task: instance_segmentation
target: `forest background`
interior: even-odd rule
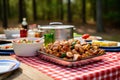
[[[120,31],[119,33],[120,27],[120,4],[119,6],[120,0],[0,0],[0,13],[1,11],[0,20],[0,26],[1,28],[10,27],[17,27],[21,22],[23,17],[26,17],[29,24],[31,24],[48,25],[50,21],[51,22],[62,22],[65,24],[70,24],[75,25],[76,29],[75,32],[79,33],[80,34],[88,33],[92,35],[96,35],[101,36],[105,39],[112,40],[120,41]],[[97,29],[97,17],[96,13],[98,9],[99,12],[100,10],[102,14],[101,18],[102,22],[100,25],[102,25],[102,30],[100,33]],[[96,6],[100,4],[102,6],[98,8]],[[6,17],[6,21],[5,23],[5,18],[3,17]],[[96,2],[98,1],[99,3]],[[4,16],[5,15],[7,16]]]

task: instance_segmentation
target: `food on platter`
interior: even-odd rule
[[[81,43],[79,40],[75,39],[69,39],[71,40],[67,40],[55,41],[54,43],[50,43],[46,46],[45,46],[39,50],[42,52],[45,52],[47,54],[53,55],[59,58],[62,58],[64,60],[69,61],[67,60],[72,61],[76,61],[89,58],[92,57],[104,54],[106,52],[98,47],[100,46],[94,45],[93,45],[86,43]]]
[[[118,46],[118,42],[112,41],[101,41],[93,40],[92,43],[92,45],[97,45],[103,47],[111,47]]]
[[[92,36],[89,34],[83,34],[82,37],[84,39],[87,41],[96,40],[101,40],[103,38],[99,36]]]

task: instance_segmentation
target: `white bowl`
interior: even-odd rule
[[[35,56],[36,55],[38,50],[42,47],[43,43],[41,40],[39,43],[19,43],[13,42],[13,47],[14,51],[17,56]]]
[[[16,29],[10,30],[12,29],[8,29],[4,30],[5,35],[7,39],[13,39],[15,37],[11,36],[15,34],[20,34],[20,30],[14,30]]]

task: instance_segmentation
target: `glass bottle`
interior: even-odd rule
[[[28,31],[28,24],[25,17],[24,19],[23,17],[23,20],[21,24],[22,25],[22,29],[20,31],[20,37],[27,37]]]
[[[27,29],[28,29],[28,24],[26,20],[26,18],[23,18],[22,24],[22,28]]]

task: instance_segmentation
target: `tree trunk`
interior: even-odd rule
[[[86,24],[86,0],[82,0],[82,20],[83,24]]]
[[[26,12],[25,1],[23,0],[19,0],[18,7],[19,5],[19,22],[21,23],[22,22],[22,18],[25,17],[26,17]]]
[[[59,0],[60,2],[60,19],[63,20],[64,13],[63,12],[63,0]]]
[[[23,0],[23,17],[27,18],[26,6],[26,1],[28,0]]]
[[[1,15],[0,16],[0,20],[2,20],[2,0],[0,0],[0,9]]]
[[[68,0],[68,5],[66,6],[68,6],[67,10],[69,11],[67,11],[68,17],[67,15],[68,22],[72,22],[72,18],[71,7],[71,0]]]
[[[7,0],[3,0],[3,8],[2,6],[3,10],[3,15],[2,19],[3,23],[3,27],[6,29],[8,26],[8,19],[7,21],[8,14],[6,13],[8,13],[7,9],[7,5],[5,4],[7,4]]]
[[[7,0],[6,7],[7,5],[8,15],[8,19],[10,15],[11,17],[10,10],[9,0]]]
[[[60,1],[58,0],[56,2],[56,14],[55,18],[59,19],[60,17]]]
[[[32,0],[33,5],[32,3],[33,7],[33,18],[35,22],[37,20],[37,16],[36,5],[36,0]]]
[[[104,32],[103,24],[102,19],[102,0],[96,0],[96,16],[97,20],[96,18],[97,22],[96,25],[97,23],[97,31],[100,32]]]
[[[96,0],[92,0],[92,11],[93,15],[92,13],[94,21],[96,21]]]
[[[18,4],[19,6],[19,22],[21,23],[22,22],[23,14],[23,0],[19,0]]]

